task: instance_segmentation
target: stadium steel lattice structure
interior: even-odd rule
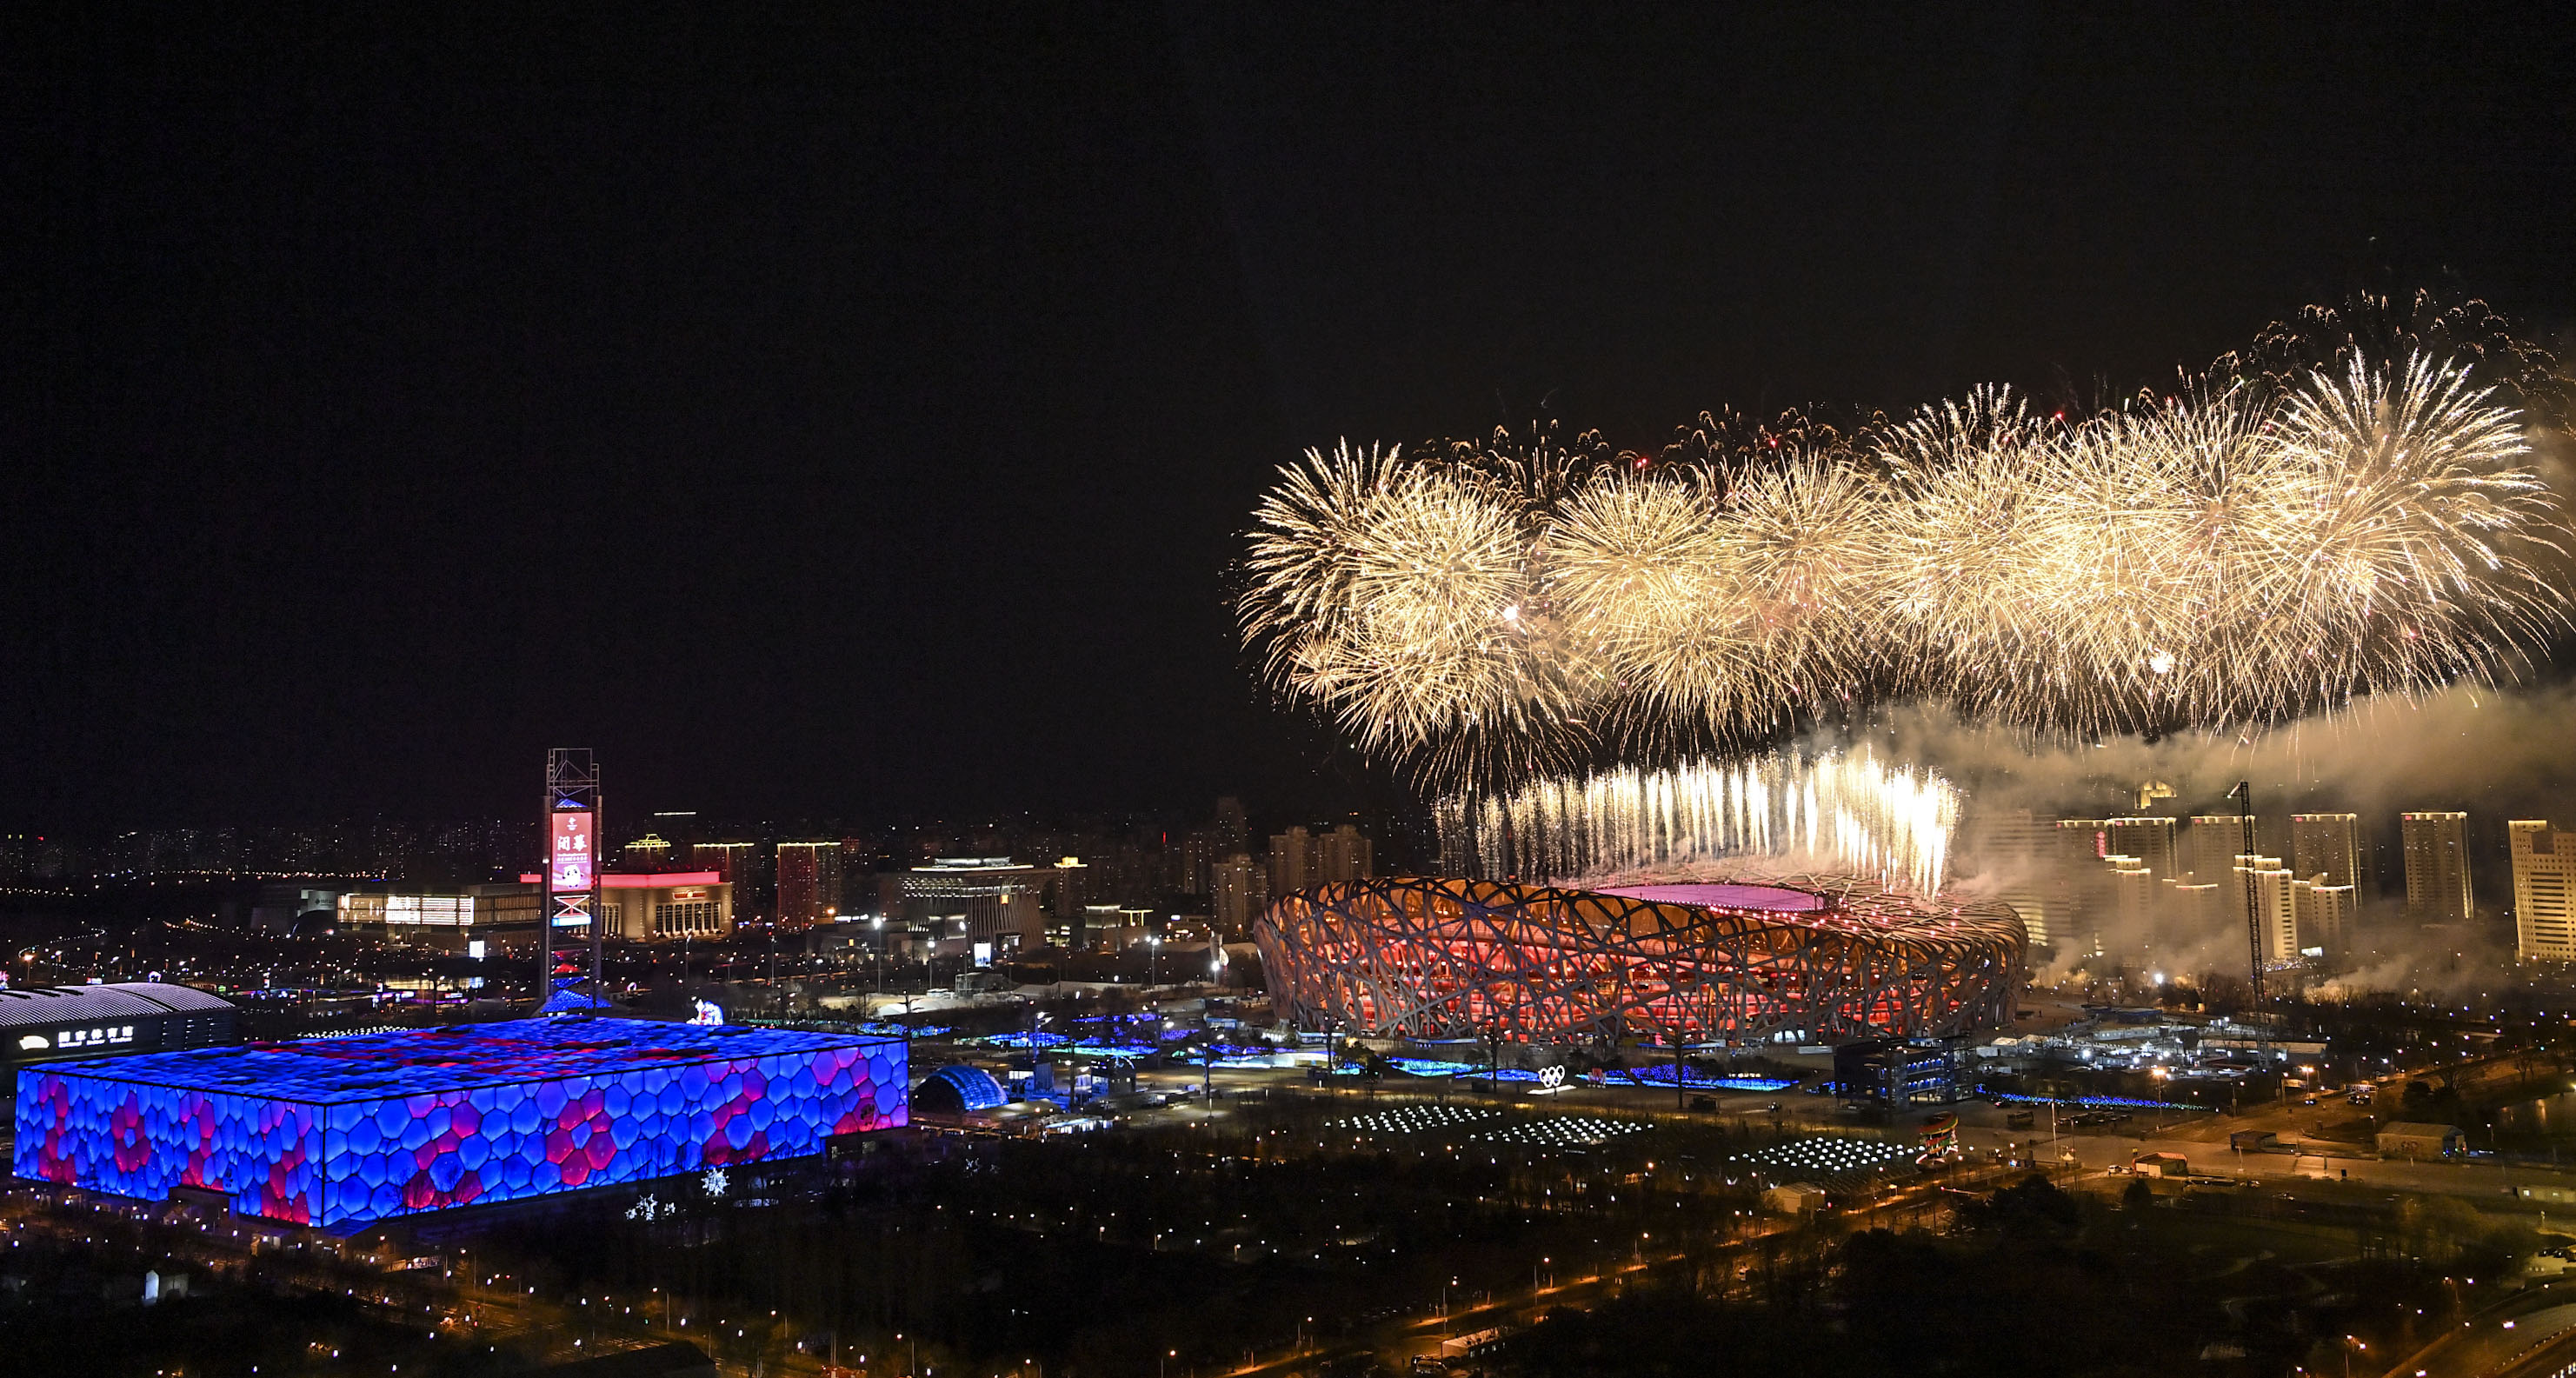
[[[1322,885],[1282,897],[1257,922],[1256,935],[1275,1002],[1302,1027],[1387,1036],[1543,1042],[1610,1041],[1627,1034],[1742,1044],[1787,1035],[1820,1039],[1935,1037],[2008,1024],[2022,978],[2026,931],[2013,910],[2002,904],[1929,900],[1845,878],[1797,877],[1758,884],[1662,885],[1580,890],[1457,879],[1391,878]]]

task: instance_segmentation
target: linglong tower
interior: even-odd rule
[[[544,825],[547,838],[547,856],[542,875],[544,927],[540,947],[542,966],[538,987],[540,1012],[550,1014],[592,1011],[600,1006],[602,935],[598,898],[600,795],[598,772],[591,749],[558,748],[548,751]]]

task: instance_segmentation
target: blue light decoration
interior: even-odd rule
[[[179,1186],[222,1192],[238,1212],[303,1225],[335,1226],[477,1203],[499,1202],[823,1151],[826,1137],[908,1124],[908,1046],[903,1040],[841,1034],[597,1018],[529,1020],[41,1065],[17,1073],[14,1171],[20,1177],[157,1201]]]
[[[1790,1088],[1797,1084],[1796,1080],[1746,1075],[1713,1075],[1685,1068],[1680,1074],[1683,1088],[1761,1092],[1773,1092]],[[1586,1074],[1587,1079],[1599,1084],[1614,1081],[1625,1081],[1634,1085],[1672,1088],[1677,1072],[1671,1065],[1656,1065],[1636,1069],[1596,1070]]]
[[[2062,1097],[2051,1097],[1999,1092],[1990,1098],[1998,1102],[2017,1104],[2075,1106],[2087,1108],[2105,1108],[2192,1111],[2208,1111],[2210,1107],[2184,1102],[2172,1102],[2113,1095],[2085,1095]]]
[[[979,1112],[1002,1106],[1009,1098],[1007,1092],[987,1071],[967,1064],[949,1064],[938,1069],[925,1078],[919,1091],[924,1101],[925,1113],[935,1109],[935,1101],[953,1094],[958,1103],[958,1109],[965,1112]]]

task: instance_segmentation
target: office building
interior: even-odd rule
[[[2296,939],[2302,952],[2314,952],[2324,955],[2343,955],[2352,949],[2352,934],[2357,892],[2351,884],[2331,884],[2325,876],[2295,878],[2292,884]]]
[[[924,865],[879,876],[880,901],[887,924],[921,932],[939,953],[968,955],[986,962],[1048,942],[1047,891],[1057,873],[1056,866],[1020,864],[1005,856],[937,858]]]
[[[2294,814],[2291,819],[2292,869],[2297,876],[2322,879],[2329,886],[2359,887],[2360,858],[2357,815],[2349,813]]]
[[[2522,960],[2576,961],[2576,912],[2571,912],[2571,895],[2576,893],[2576,833],[2558,831],[2546,820],[2516,820],[2508,823],[2513,874],[2517,953]]]
[[[2466,844],[2467,813],[2419,811],[2400,814],[2408,920],[2421,925],[2466,923],[2475,910]]]
[[[805,927],[832,922],[841,910],[841,846],[836,841],[780,841],[775,850],[778,922],[789,927]]]
[[[533,951],[538,937],[542,895],[532,876],[528,881],[438,889],[372,883],[339,896],[336,917],[341,928],[387,942],[454,953]]]

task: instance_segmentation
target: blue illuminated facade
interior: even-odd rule
[[[242,1213],[319,1227],[636,1181],[709,1167],[821,1153],[827,1137],[907,1124],[908,1046],[901,1038],[601,1018],[533,1020],[53,1064],[19,1071],[13,1168],[18,1176],[157,1201],[181,1186],[221,1192]]]

